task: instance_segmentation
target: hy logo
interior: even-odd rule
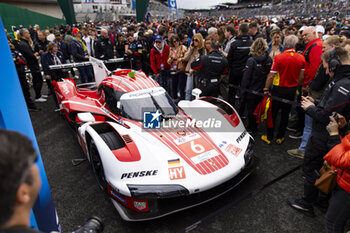
[[[143,128],[146,129],[159,129],[161,126],[161,121],[160,116],[163,114],[161,114],[158,109],[156,112],[152,112],[148,111],[144,112],[143,119]]]

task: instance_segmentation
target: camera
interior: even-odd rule
[[[70,233],[100,233],[103,231],[104,225],[101,219],[95,216],[92,216],[94,217],[89,218],[87,222],[82,226]]]

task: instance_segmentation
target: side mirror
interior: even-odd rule
[[[77,115],[78,119],[82,122],[95,122],[95,118],[94,117],[91,113],[87,112],[83,113],[78,113]]]
[[[200,96],[202,92],[199,88],[196,88],[192,90],[192,95],[196,98],[194,99],[198,99]]]

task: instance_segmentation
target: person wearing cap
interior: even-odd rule
[[[153,72],[156,77],[156,79],[159,83],[162,86],[170,93],[168,82],[169,72],[170,66],[167,61],[168,61],[169,54],[170,50],[169,46],[165,43],[164,44],[163,38],[159,35],[155,36],[155,40],[153,48],[151,49],[150,58],[151,67]]]
[[[75,27],[72,31],[73,37],[72,42],[71,40],[70,47],[71,53],[75,62],[84,62],[89,60],[89,57],[86,45],[85,44],[81,38],[81,34],[79,29]],[[77,68],[80,74],[82,84],[83,83],[88,82],[92,82],[93,76],[91,69],[89,66],[82,66]]]
[[[325,28],[321,25],[316,25],[315,28],[319,38],[322,38],[325,33]]]
[[[321,58],[323,45],[323,41],[319,38],[315,27],[311,26],[305,28],[302,33],[303,39],[306,45],[305,51],[302,53],[305,58],[306,62],[304,75],[304,79],[300,89],[299,94],[298,101],[301,97],[303,94],[304,96],[308,95],[308,89],[307,89],[309,82],[315,78],[317,71],[320,66],[321,62]],[[289,130],[295,131],[294,138],[302,138],[302,133],[304,129],[305,125],[305,112],[299,107],[297,107],[298,121],[292,126],[288,127]]]
[[[313,80],[309,82],[308,88],[309,96],[318,101],[319,101],[324,91],[329,84],[331,80],[330,79],[330,75],[326,74],[326,70],[321,62],[316,75]],[[303,132],[297,132],[293,134],[289,135],[289,137],[295,139],[299,139],[301,134],[302,138],[301,143],[299,147],[295,149],[288,150],[287,153],[295,157],[303,158],[305,150],[312,128],[312,118],[306,114],[305,116],[304,127]],[[323,52],[326,52],[337,46],[339,46],[342,40],[339,36],[331,36],[326,39],[323,43]]]
[[[323,43],[316,30],[316,28],[311,26],[312,27],[308,27],[302,32],[304,42],[306,43],[306,48],[303,54],[305,58],[307,63],[305,69],[305,76],[303,84],[303,88],[307,86],[309,81],[313,80],[316,74],[317,70],[321,63],[322,48]]]
[[[308,27],[306,26],[302,26],[298,31],[297,38],[298,36],[298,42],[295,49],[298,53],[302,54],[305,50],[306,45],[305,45],[302,34],[303,30],[304,30]]]
[[[51,29],[45,31],[48,31],[48,36],[47,34],[46,38],[49,42],[53,42],[55,40],[54,29],[51,28]]]
[[[108,33],[109,38],[112,44],[114,45],[116,41],[114,40],[116,40],[116,36],[117,32],[116,33],[115,27],[114,25],[110,25],[110,31]]]
[[[57,44],[58,48],[58,52],[59,50],[64,56],[65,60],[67,60],[68,54],[64,54],[63,49],[64,48],[62,48],[65,43],[62,39],[62,36],[60,32],[58,31],[57,30],[54,34],[55,36],[55,40],[53,42]]]

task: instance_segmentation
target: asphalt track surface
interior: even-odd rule
[[[151,232],[156,233],[179,232],[211,213],[234,202],[303,162],[299,159],[289,156],[286,151],[295,148],[299,145],[300,140],[294,140],[287,137],[285,142],[281,145],[273,144],[267,145],[260,141],[260,134],[256,135],[255,154],[260,160],[260,165],[256,172],[233,190],[214,200],[205,204],[155,220],[143,222],[127,222],[122,219],[107,196],[99,188],[91,167],[87,161],[78,166],[73,166],[71,160],[75,158],[83,158],[83,152],[78,143],[74,133],[58,112],[55,112],[55,105],[51,95],[47,102],[37,104],[42,110],[38,112],[30,113],[35,132],[49,182],[53,198],[63,232],[69,232],[81,225],[91,216],[99,216],[105,222],[105,233],[139,233]],[[289,207],[286,201],[288,197],[301,196],[303,188],[301,169],[262,191],[230,208],[219,213],[208,221],[204,222],[190,232],[264,232],[268,233],[295,232],[325,232],[325,214],[315,208],[316,218],[309,218]],[[348,222],[346,229],[350,231],[350,226]],[[261,131],[263,131],[263,125],[259,125]]]

